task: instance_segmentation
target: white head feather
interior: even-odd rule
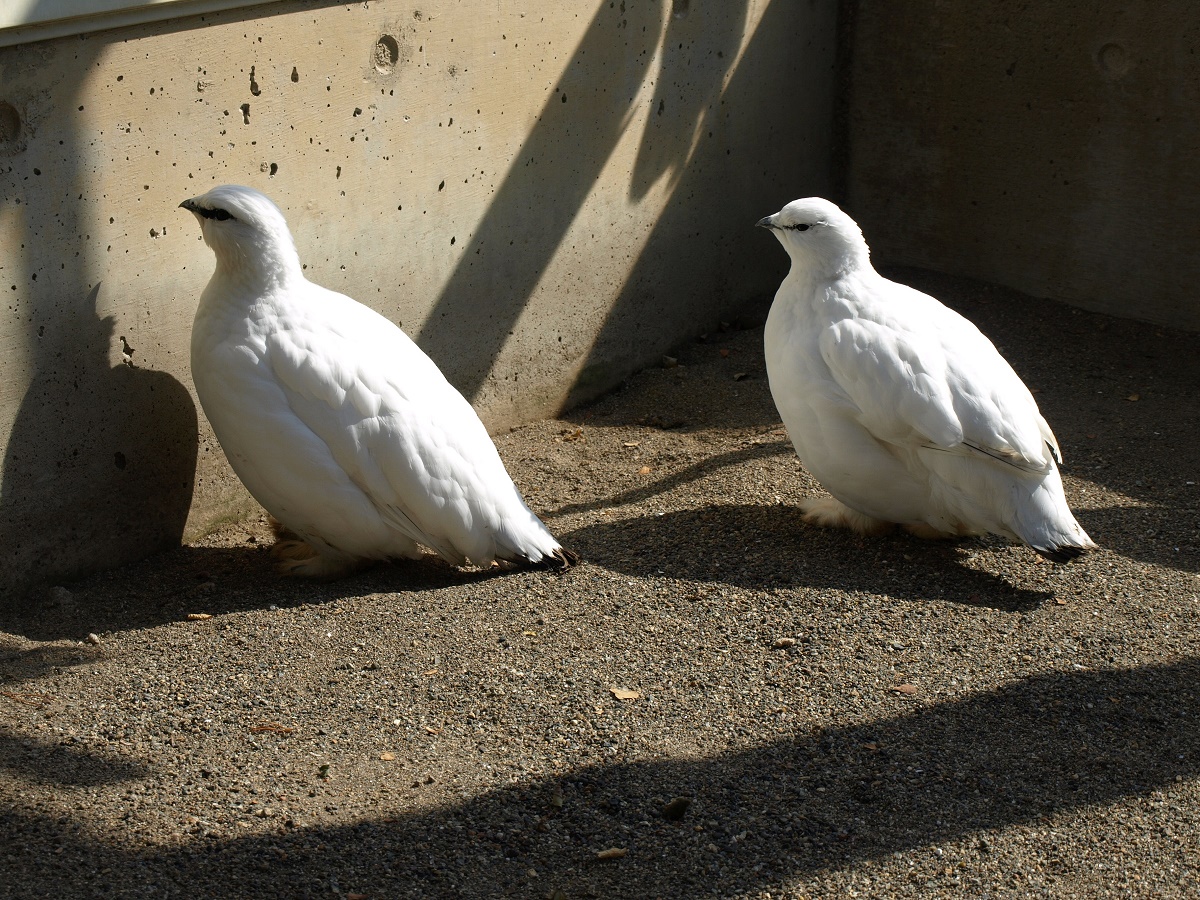
[[[217,262],[214,277],[265,283],[261,287],[282,286],[303,275],[298,254],[283,214],[269,198],[255,190],[237,185],[221,185],[200,196],[185,201],[179,205],[196,215],[204,240],[214,252]]]
[[[787,251],[794,264],[800,264],[822,275],[831,276],[869,265],[869,249],[857,224],[835,204],[819,197],[794,200],[775,214],[764,218],[756,223],[759,227],[769,228]]]

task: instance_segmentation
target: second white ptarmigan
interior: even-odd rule
[[[233,469],[260,504],[297,538],[275,545],[285,573],[322,578],[336,578],[369,560],[421,556],[420,544],[452,563],[486,566],[495,560],[568,565],[576,560],[524,503],[475,411],[426,355],[396,325],[363,304],[307,281],[284,216],[272,201],[256,190],[227,184],[180,204],[197,216],[205,241],[216,254],[216,269],[200,299],[191,334],[192,375],[202,407]]]
[[[765,328],[766,363],[772,395],[802,463],[833,497],[804,502],[805,518],[811,523],[875,533],[897,524],[925,537],[994,533],[1023,542],[1052,561],[1066,561],[1095,546],[1068,508],[1056,462],[1062,462],[1058,444],[1029,390],[988,339],[975,326],[928,295],[884,278],[872,268],[866,243],[856,223],[837,206],[819,197],[794,201],[756,224],[771,229],[791,257],[791,268],[775,296]]]

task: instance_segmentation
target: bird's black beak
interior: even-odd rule
[[[769,216],[761,219],[756,223],[756,227],[770,228],[774,228],[774,223],[771,221],[773,217]]]
[[[197,205],[193,199],[188,199],[179,204],[179,207],[194,213],[198,210]]]

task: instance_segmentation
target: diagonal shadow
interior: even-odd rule
[[[980,834],[979,853],[988,853],[988,832],[1140,797],[1200,774],[1200,718],[1196,714],[1200,659],[1128,669],[1045,673],[962,699],[911,708],[881,721],[790,734],[768,743],[703,759],[614,762],[501,789],[447,806],[344,826],[287,830],[235,839],[198,839],[179,847],[133,847],[73,833],[65,821],[13,808],[0,814],[0,829],[27,852],[8,856],[10,884],[37,885],[40,894],[65,897],[137,890],[152,896],[328,896],[331,891],[398,897],[548,896],[558,890],[571,897],[729,896]],[[676,795],[693,798],[693,807],[677,825],[662,819],[662,803]],[[596,863],[596,850],[614,845],[629,849],[619,865]]]
[[[712,329],[733,304],[756,305],[773,294],[787,271],[786,257],[755,233],[752,223],[796,196],[829,195],[835,162],[833,91],[805,90],[804,86],[821,85],[836,53],[831,45],[838,4],[769,3],[723,91],[715,83],[701,118],[703,130],[681,169],[677,155],[668,159],[659,143],[665,127],[648,124],[631,182],[631,194],[637,197],[657,171],[671,169],[675,188],[606,317],[563,407],[567,409],[597,396],[686,337]],[[664,56],[664,79],[656,88],[669,96],[673,83],[668,65],[684,65],[691,48],[676,41]],[[766,176],[770,173],[794,173],[793,180],[783,185]],[[693,135],[686,124],[677,122],[674,133]]]
[[[659,69],[654,77],[654,91],[650,101],[651,116],[647,118],[630,177],[630,198],[641,201],[660,178],[667,175],[670,189],[676,187],[703,132],[717,112],[718,100],[727,71],[737,57],[747,24],[749,5],[745,0],[707,5],[703,11],[690,9],[689,0],[673,0],[671,12],[663,37]],[[680,91],[681,82],[688,84],[688,91]]]
[[[771,443],[761,443],[709,457],[701,461],[648,484],[614,495],[591,501],[564,505],[541,514],[544,521],[575,513],[617,507],[628,504],[637,503],[707,477],[724,468],[753,460],[789,454],[793,451],[787,440]]]
[[[469,400],[477,395],[517,320],[627,126],[628,115],[655,54],[664,23],[660,2],[601,3],[596,13],[495,196],[485,216],[423,326],[416,340]],[[471,355],[460,353],[463,346],[473,347]]]
[[[595,15],[494,198],[487,213],[422,328],[417,340],[468,399],[478,396],[513,327],[568,232],[630,122],[638,95],[661,43],[661,62],[652,99],[654,114],[647,121],[631,175],[630,197],[639,201],[665,173],[674,185],[688,166],[702,126],[714,115],[721,87],[743,39],[750,0],[729,0],[698,11],[685,0],[660,0],[656,2],[601,3]],[[590,394],[611,386],[631,369],[624,361],[603,374]],[[674,221],[677,237],[695,232],[691,224]],[[469,358],[459,351],[464,345],[474,348]],[[689,332],[658,330],[674,337]],[[589,384],[596,374],[580,376]]]
[[[956,542],[924,541],[900,533],[867,539],[843,530],[820,529],[803,522],[799,509],[788,506],[716,504],[707,507],[586,525],[562,537],[593,563],[628,574],[651,578],[665,576],[682,580],[721,582],[757,590],[797,585],[920,600],[938,597],[965,604],[1012,611],[1034,608],[1052,596],[1048,593],[1014,586],[1002,577],[965,565],[959,548],[985,546],[985,540]]]

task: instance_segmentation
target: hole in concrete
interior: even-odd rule
[[[1115,43],[1106,43],[1099,49],[1097,57],[1100,68],[1110,76],[1119,77],[1128,73],[1132,67],[1133,63],[1123,47]]]
[[[393,36],[384,34],[379,37],[373,51],[373,58],[374,68],[381,74],[392,74],[399,60],[399,44]]]
[[[15,107],[5,101],[0,101],[0,148],[7,149],[18,144],[21,133],[22,125],[20,116]]]
[[[299,80],[299,74],[297,68],[293,67],[290,78],[293,83],[297,83]]]

